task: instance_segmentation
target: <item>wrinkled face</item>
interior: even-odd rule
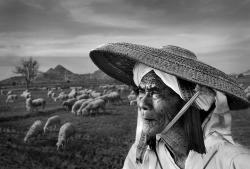
[[[183,102],[181,99],[178,94],[177,94],[170,88],[166,85],[164,83],[153,71],[151,71],[143,77],[139,85],[139,94],[138,99],[139,113],[141,113],[141,115],[143,123],[143,131],[148,134],[152,136],[158,134],[163,131],[163,130],[166,126],[175,116],[182,107],[183,106]]]

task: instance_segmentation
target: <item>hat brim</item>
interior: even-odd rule
[[[177,77],[191,82],[209,87],[225,93],[228,99],[230,110],[237,110],[244,109],[250,107],[250,103],[247,99],[243,90],[234,80],[227,75],[221,71],[211,66],[197,60],[185,57],[156,48],[149,47],[147,46],[128,43],[109,43],[98,47],[90,52],[90,57],[95,64],[104,72],[108,75],[126,84],[131,86],[135,86],[133,79],[133,69],[135,64],[139,62],[164,72],[168,73]]]

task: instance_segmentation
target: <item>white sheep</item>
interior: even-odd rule
[[[102,93],[98,92],[94,92],[96,91],[92,92],[89,94],[92,98],[96,98],[97,97],[102,96]]]
[[[57,129],[55,128],[60,127],[61,123],[61,120],[59,116],[53,116],[49,118],[46,123],[43,129],[45,134],[47,131],[52,132],[50,131]],[[54,127],[53,129],[51,128]]]
[[[71,98],[73,99],[69,99],[63,102],[62,106],[63,105],[64,108],[65,106],[66,110],[68,110],[68,111],[72,109],[72,107],[77,100],[76,98]]]
[[[53,90],[49,90],[47,94],[47,95],[49,98],[53,96],[51,95],[56,92]]]
[[[26,99],[27,97],[28,99],[28,96],[32,95],[30,94],[32,93],[27,90],[24,91],[24,92],[20,94],[20,97],[22,97]]]
[[[82,94],[76,97],[78,99],[76,100],[87,99],[90,97],[86,94]]]
[[[68,144],[71,137],[74,138],[76,133],[76,131],[74,125],[71,123],[66,123],[62,126],[61,126],[58,136],[58,141],[56,145],[57,145],[57,150],[60,150],[61,146],[63,148],[65,148],[67,144]]]
[[[84,102],[82,103],[80,107],[77,111],[77,113],[76,111],[77,115],[80,115],[81,114],[83,109],[91,102],[95,99],[91,98],[89,99],[88,99]]]
[[[11,95],[7,95],[6,103],[10,102],[11,103],[15,102],[15,100],[19,97],[15,94],[9,94]]]
[[[71,113],[72,112],[74,114],[76,114],[78,109],[79,109],[83,102],[84,102],[88,99],[83,99],[76,101],[72,107]]]
[[[26,100],[26,108],[29,113],[32,109],[36,108],[37,112],[38,111],[38,107],[41,106],[43,107],[43,111],[44,110],[46,103],[46,101],[42,98],[40,98],[32,100],[31,96],[30,98],[29,96]]]
[[[55,99],[54,97],[54,101],[56,101],[60,100],[61,101],[69,99],[69,98],[68,94],[62,94],[58,95]]]
[[[76,98],[77,94],[77,92],[75,88],[73,91],[72,89],[68,95],[69,98]]]
[[[0,92],[1,96],[2,95],[6,92],[2,90]]]
[[[25,144],[30,142],[31,140],[31,138],[36,138],[39,136],[37,135],[42,135],[43,131],[43,124],[41,120],[36,120],[38,121],[35,121],[31,127],[29,129],[24,139],[24,142]]]
[[[114,91],[115,92],[112,92],[108,94],[106,94],[108,98],[109,102],[118,103],[119,105],[119,100],[122,104],[123,102],[119,93]]]
[[[96,112],[95,113],[96,115],[98,111],[99,113],[99,109],[102,109],[104,113],[105,111],[106,101],[102,99],[99,99],[95,100],[91,102],[82,110],[82,114],[88,114]]]
[[[12,91],[8,91],[6,95],[9,96],[7,95],[12,95],[14,93]]]

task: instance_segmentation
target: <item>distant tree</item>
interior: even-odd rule
[[[26,86],[27,90],[30,84],[34,79],[38,73],[39,66],[40,66],[38,61],[35,60],[31,57],[27,57],[29,58],[24,58],[20,59],[20,60],[17,65],[16,64],[13,72],[13,73],[20,74],[24,77],[26,84]]]

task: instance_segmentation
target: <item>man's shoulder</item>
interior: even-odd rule
[[[242,154],[249,154],[250,156],[250,149],[249,149],[246,147],[242,145],[238,144],[235,144],[227,143],[225,144],[219,148],[218,153],[224,156],[225,157],[232,157]]]

